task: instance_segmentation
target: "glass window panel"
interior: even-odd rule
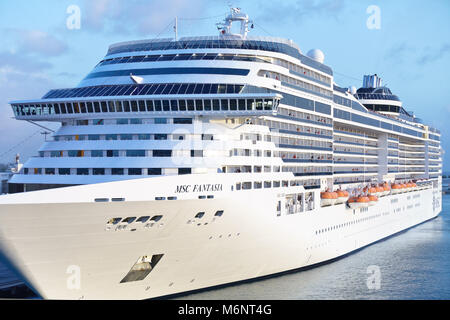
[[[184,100],[179,100],[179,110],[182,111],[186,111],[186,101]]]
[[[130,119],[130,124],[142,124],[142,119],[138,118],[134,118]]]
[[[179,84],[174,84],[171,89],[169,94],[177,94],[178,90],[179,90],[181,85]]]
[[[202,93],[203,85],[204,84],[197,84],[194,90],[194,94],[198,94]]]
[[[148,100],[146,101],[147,111],[149,111],[150,112],[154,110],[153,103],[153,101],[152,100]]]
[[[194,108],[194,100],[187,100],[187,109],[188,111],[192,111],[196,110]]]
[[[157,111],[162,111],[162,107],[161,102],[160,100],[154,100],[154,110]]]
[[[130,112],[130,105],[129,101],[123,101],[123,106],[124,112]]]
[[[230,99],[230,103],[229,104],[230,110],[237,110],[237,103],[236,99]]]
[[[95,113],[100,113],[100,106],[99,102],[94,102],[94,109]]]
[[[160,57],[157,61],[172,61],[175,57],[175,55],[164,55]]]
[[[170,101],[171,107],[171,111],[178,111],[178,107],[177,100],[172,100]]]
[[[137,101],[133,101],[135,100],[131,101],[131,111],[133,112],[137,112],[138,110]]]
[[[61,112],[58,104],[53,104],[54,109],[56,114],[60,114]]]
[[[186,91],[186,94],[192,94],[194,90],[195,86],[195,84],[189,84]]]
[[[104,175],[105,173],[105,169],[103,168],[93,168],[93,175]]]
[[[206,111],[210,111],[211,109],[211,100],[204,100],[204,110]]]
[[[170,111],[170,104],[169,100],[163,100],[162,103],[163,107],[163,111]]]
[[[193,55],[191,54],[179,54],[174,58],[175,62],[177,60],[187,60]]]
[[[203,86],[202,93],[205,94],[209,94],[209,92],[211,89],[211,84],[209,83],[205,83]]]
[[[160,56],[161,55],[148,55],[150,56],[146,56],[143,60],[143,62],[152,62],[157,60]]]
[[[67,112],[70,114],[74,113],[73,112],[73,108],[71,103],[66,103]]]
[[[164,89],[161,94],[165,94],[163,95],[169,94],[169,93],[173,87],[173,84],[167,84],[165,88]]]
[[[218,84],[211,84],[210,93],[211,94],[217,94],[218,92]]]
[[[106,134],[105,137],[106,140],[118,140],[118,135],[116,134]]]
[[[108,111],[111,112],[115,112],[115,105],[114,101],[109,101],[107,102],[108,104]]]
[[[114,175],[124,175],[124,169],[122,168],[112,168],[111,170],[111,174]]]
[[[224,84],[219,84],[217,89],[217,93],[219,94],[226,93],[226,85]]]
[[[145,112],[146,110],[145,102],[144,100],[140,100],[138,103],[139,107],[139,111],[141,112]]]
[[[178,92],[178,94],[185,94],[188,86],[188,84],[181,84],[180,88]]]
[[[196,111],[203,111],[203,101],[201,100],[195,100],[196,104]]]
[[[247,110],[254,110],[256,107],[255,100],[253,99],[247,99]]]
[[[226,87],[226,93],[234,93],[234,85],[232,84],[227,84]]]
[[[221,110],[223,111],[227,111],[228,109],[228,100],[224,99],[222,99],[221,102]]]
[[[145,157],[145,150],[126,150],[126,156],[129,157]]]
[[[238,109],[241,110],[246,110],[246,103],[244,102],[247,102],[243,99],[239,99],[238,102],[239,106]]]
[[[154,93],[156,95],[162,94],[161,93],[165,87],[167,85],[165,84],[160,84]]]
[[[213,101],[212,99],[213,106],[213,110],[215,111],[219,111],[220,109],[220,101],[216,99],[214,99]]]
[[[104,111],[104,113],[108,112],[107,105],[105,101],[102,101],[101,104],[101,109],[103,113]]]
[[[123,112],[123,110],[122,101],[115,101],[116,112]]]
[[[161,175],[162,173],[162,169],[160,168],[148,168],[148,175]]]

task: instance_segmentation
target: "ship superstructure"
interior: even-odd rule
[[[306,56],[291,40],[249,36],[249,18],[238,9],[234,9],[219,27],[220,36],[136,41],[112,45],[106,55],[75,88],[51,90],[40,99],[10,102],[18,120],[61,122],[60,128],[10,181],[10,195],[0,196],[0,250],[33,289],[45,298],[148,298],[238,281],[299,268],[332,259],[436,216],[441,211],[441,155],[439,130],[430,127],[404,109],[400,100],[375,75],[365,76],[362,89],[342,88],[334,82],[332,69],[324,64],[324,53],[312,49]],[[68,288],[66,282],[68,266],[79,266],[84,278],[80,288]],[[240,34],[230,33],[233,22],[241,22]],[[338,188],[342,195],[343,201],[335,201]]]

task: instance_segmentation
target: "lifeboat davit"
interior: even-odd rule
[[[349,198],[349,193],[348,191],[338,190],[336,192],[338,196],[336,203],[337,204],[345,203]]]
[[[361,196],[357,198],[357,203],[358,203],[360,208],[364,208],[369,206],[370,201],[369,197],[365,196]]]
[[[369,206],[373,206],[377,204],[378,200],[378,197],[374,195],[369,195]]]
[[[328,190],[324,192],[321,192],[321,206],[330,206],[335,204],[338,198],[338,194],[336,192],[332,192]]]
[[[389,194],[390,194],[391,190],[391,188],[386,182],[383,186],[383,195],[385,196]]]

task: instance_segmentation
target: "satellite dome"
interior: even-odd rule
[[[311,49],[307,54],[307,56],[320,63],[324,63],[324,61],[325,57],[323,52],[321,50],[317,49]]]
[[[350,88],[349,86],[349,90],[351,94],[355,95],[357,92],[357,90],[355,86],[351,86]]]

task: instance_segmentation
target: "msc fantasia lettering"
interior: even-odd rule
[[[218,191],[223,191],[222,184],[195,184],[193,185],[178,185],[177,184],[175,193],[182,193],[197,192]]]

